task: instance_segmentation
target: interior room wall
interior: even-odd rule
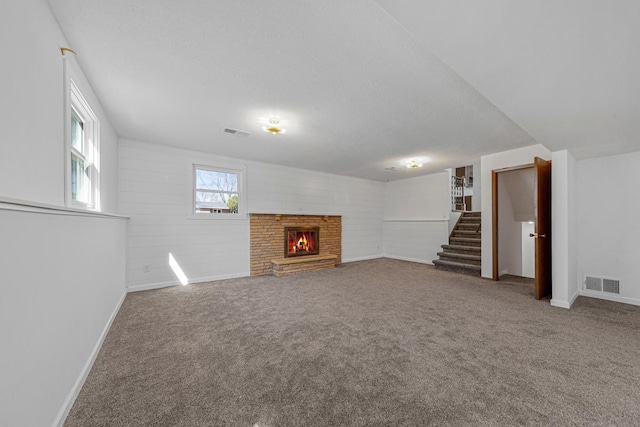
[[[25,0],[21,1],[3,1],[0,11],[0,40],[11,44],[0,71],[0,91],[2,98],[0,105],[0,142],[0,195],[8,197],[61,205],[65,202],[62,184],[64,179],[63,148],[62,144],[63,134],[63,64],[60,49],[66,43],[44,0]]]
[[[493,274],[492,270],[493,266],[492,200],[492,171],[499,169],[533,163],[534,157],[539,157],[546,160],[551,159],[551,154],[549,150],[541,144],[538,144],[522,148],[503,152],[481,157],[481,173],[480,177],[481,183],[482,227],[482,277],[492,278]]]
[[[640,210],[640,190],[635,175],[640,168],[640,152],[575,162],[575,193],[577,194],[575,214],[577,219],[575,233],[576,245],[568,244],[568,255],[577,252],[577,280],[573,281],[569,272],[568,294],[570,298],[574,289],[574,283],[581,284],[584,275],[620,279],[621,292],[619,298],[609,294],[592,294],[594,296],[620,300],[629,303],[640,305],[640,248],[638,244],[637,217]],[[571,212],[569,216],[571,222]]]
[[[6,61],[0,69],[0,92],[2,96],[0,109],[0,196],[60,206],[64,206],[64,168],[65,154],[63,112],[64,106],[64,94],[63,59],[60,48],[68,46],[45,0],[11,0],[2,2],[0,13],[0,39],[10,44]],[[88,82],[79,70],[82,79],[78,83],[83,94],[87,98],[99,119],[101,128],[101,176],[102,210],[113,212],[117,209],[117,136]]]
[[[383,234],[384,246],[384,253],[386,257],[431,264],[433,260],[437,258],[437,252],[441,251],[441,245],[448,243],[449,228],[450,202],[450,182],[449,173],[445,172],[397,181],[388,182],[386,186]]]
[[[583,213],[578,213],[576,201],[579,193],[579,186],[576,180],[576,161],[568,151],[553,152],[552,165],[552,284],[552,297],[551,304],[558,307],[569,308],[579,293],[577,232],[579,218]],[[587,232],[601,234],[604,229],[594,229]],[[593,194],[595,200],[601,199],[599,195]],[[588,172],[598,174],[596,170]]]
[[[472,207],[474,212],[479,212],[482,210],[481,193],[482,184],[481,179],[481,163],[482,162],[478,161],[473,164],[473,171],[474,179],[473,186]]]
[[[462,215],[462,212],[458,211],[451,211],[450,214],[448,225],[448,233],[450,236],[458,221]]]
[[[2,339],[2,363],[0,369],[0,426],[43,426],[58,425],[64,418],[95,355],[102,339],[125,294],[125,243],[126,220],[118,218],[100,218],[93,216],[78,216],[63,212],[37,210],[33,212],[13,211],[11,206],[0,204],[0,281],[2,285],[2,296],[0,300],[0,335]]]
[[[125,291],[125,220],[113,217],[72,215],[52,209],[19,209],[6,201],[16,198],[35,205],[63,206],[65,186],[64,99],[63,59],[60,48],[69,46],[44,0],[11,0],[0,2],[0,40],[5,41],[5,53],[0,73],[0,252],[0,282],[3,288],[0,303],[0,335],[2,339],[2,363],[0,367],[0,426],[46,426],[61,423],[99,342]],[[117,136],[84,77],[77,82],[101,122],[101,205],[103,210],[114,212],[117,208]]]
[[[177,278],[168,264],[169,253],[173,256],[191,282],[211,280],[249,275],[249,221],[246,215],[228,219],[195,219],[191,216],[192,172],[193,164],[197,164],[246,170],[248,212],[259,213],[342,215],[342,252],[343,262],[380,257],[382,253],[382,221],[384,213],[384,183],[254,162],[249,162],[149,143],[122,139],[120,143],[120,212],[130,217],[128,232],[128,286],[135,290],[178,284]]]
[[[249,211],[256,213],[271,213],[276,212],[292,214],[342,215],[342,262],[348,262],[382,257],[382,224],[385,206],[385,183],[376,181],[284,167],[264,163],[248,162],[249,186]]]

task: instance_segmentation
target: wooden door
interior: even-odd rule
[[[535,181],[534,187],[535,213],[535,233],[531,234],[531,237],[535,238],[535,298],[539,300],[544,297],[551,294],[552,269],[551,258],[551,161],[546,161],[537,157],[534,159]]]

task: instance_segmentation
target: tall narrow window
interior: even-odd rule
[[[240,201],[241,175],[240,171],[223,169],[201,166],[194,166],[194,214],[238,214],[243,208]]]
[[[69,205],[97,209],[98,179],[98,153],[99,123],[95,115],[73,81],[70,81],[70,129],[68,133],[69,143],[69,169],[67,186],[70,201]]]
[[[90,172],[87,167],[88,163],[87,158],[85,153],[87,150],[85,146],[84,127],[84,122],[76,111],[72,109],[71,116],[71,190],[72,200],[88,204],[90,197],[89,189],[90,179]]]

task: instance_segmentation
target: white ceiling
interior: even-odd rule
[[[481,1],[463,0],[378,0],[379,4],[423,44],[537,140],[552,151],[567,149],[578,159],[640,151],[640,0],[485,0]]]
[[[579,158],[640,149],[640,97],[638,91],[638,51],[630,45],[638,39],[631,14],[638,9],[635,2],[603,3],[602,10],[584,12],[581,4],[601,2],[554,2],[462,1],[356,0],[349,1],[221,0],[48,0],[58,22],[120,136],[246,159],[378,180],[400,179],[472,163],[482,155],[534,144],[538,140],[553,150],[569,147]],[[278,117],[289,132],[272,137],[261,130],[270,117]],[[428,157],[433,160],[420,169],[391,172],[385,168]],[[223,126],[252,132],[244,139],[221,133]],[[591,29],[599,17],[608,24]]]

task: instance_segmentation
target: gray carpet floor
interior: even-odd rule
[[[524,425],[547,426],[640,426],[640,307],[580,297],[571,310],[552,307],[548,301],[535,301],[530,283],[506,278],[497,282],[435,270],[430,266],[388,259],[343,264],[339,268],[284,278],[267,276],[235,279],[129,294],[115,320],[91,372],[67,420],[65,426],[405,426]]]

